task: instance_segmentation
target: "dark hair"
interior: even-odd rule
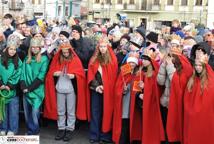
[[[16,70],[18,67],[18,62],[19,60],[17,52],[13,57],[8,56],[10,55],[8,53],[8,49],[7,47],[6,51],[4,51],[1,57],[2,65],[5,66],[6,69],[8,69],[8,62],[9,58],[11,58],[15,67]]]
[[[7,13],[8,14],[5,14],[3,18],[6,19],[13,19],[13,16],[11,14]]]
[[[180,74],[182,70],[182,65],[178,56],[174,54],[172,54],[173,59],[174,57],[174,62],[173,62],[177,72],[179,73],[177,74]]]

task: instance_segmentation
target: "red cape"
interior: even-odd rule
[[[116,81],[117,73],[118,68],[117,59],[111,47],[108,47],[109,52],[111,57],[111,61],[109,64],[105,65],[101,65],[102,69],[102,79],[104,90],[103,97],[103,113],[102,126],[102,130],[103,132],[107,132],[111,130],[112,129],[112,125],[113,107],[113,102],[114,90],[114,86]],[[90,94],[89,85],[91,81],[95,78],[95,74],[97,73],[99,65],[99,62],[96,60],[93,64],[92,61],[90,61],[88,69],[88,77],[87,83],[88,89],[87,100],[88,116],[89,121],[90,119],[90,98]]]
[[[191,92],[186,89],[184,99],[184,144],[213,144],[214,142],[214,95],[212,91],[214,88],[214,74],[212,69],[207,63],[206,67],[208,74],[208,81],[207,86],[202,93],[200,85],[200,79],[197,77],[195,78],[193,87]]]
[[[84,70],[82,64],[80,60],[73,50],[71,48],[71,50],[73,54],[73,58],[69,61],[66,62],[66,61],[61,64],[59,62],[60,51],[55,55],[52,61],[48,72],[46,76],[45,85],[45,91],[44,110],[44,117],[55,120],[57,120],[58,115],[57,114],[57,103],[55,86],[53,74],[57,71],[61,71],[63,69],[64,65],[67,65],[67,73],[72,74],[74,74],[77,82],[77,91],[76,110],[76,117],[81,120],[86,120],[87,118],[86,99],[86,79]]]
[[[122,109],[123,94],[124,83],[125,81],[126,85],[130,84],[132,81],[134,77],[132,76],[134,75],[128,74],[124,76],[123,76],[121,72],[120,73],[117,79],[117,81],[115,87],[114,107],[113,124],[112,138],[115,143],[118,144],[119,144],[120,137],[121,133],[122,125]]]
[[[173,75],[173,77],[171,82],[170,93],[170,97],[168,109],[167,123],[166,128],[167,133],[169,142],[174,142],[178,141],[182,142],[183,140],[183,132],[182,134],[183,128],[183,99],[184,93],[186,86],[188,80],[192,73],[192,67],[188,60],[185,56],[181,55],[178,56],[182,66],[182,70],[180,74],[178,74],[177,70]]]
[[[134,93],[132,96],[133,96],[131,100],[131,114],[130,119],[131,123],[130,130],[131,128],[130,134],[131,132],[131,140],[142,140],[142,144],[160,144],[160,142],[165,140],[164,130],[163,127],[160,110],[160,101],[161,91],[159,86],[158,88],[157,79],[156,81],[157,73],[159,68],[158,64],[154,61],[152,61],[154,68],[155,69],[152,77],[145,77],[142,72],[142,77],[144,76],[144,87],[143,110],[142,108],[143,121],[139,123],[140,118],[139,117],[139,111],[137,112],[135,104],[135,97]],[[140,126],[142,126],[142,131],[139,130]],[[136,129],[137,131],[133,130]]]

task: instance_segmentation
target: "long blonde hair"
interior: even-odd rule
[[[31,63],[31,60],[32,60],[32,51],[31,50],[32,48],[31,47],[28,49],[28,58],[26,63],[28,64]],[[40,51],[37,55],[35,55],[36,58],[35,58],[37,63],[39,63],[41,61],[41,57],[42,57],[41,50]],[[41,49],[41,48],[40,48]]]
[[[101,65],[105,65],[110,63],[111,61],[111,56],[109,51],[110,47],[109,42],[107,38],[108,37],[102,37],[98,42],[96,49],[93,56],[92,55],[92,59],[91,62],[94,63],[95,63],[96,60],[98,60]],[[99,49],[99,47],[101,43],[106,43],[107,45],[107,50],[105,55],[102,55]]]
[[[201,86],[200,85],[202,92],[204,89],[205,88],[206,88],[208,84],[208,76],[206,68],[204,63],[200,62],[202,65],[203,69],[199,77],[201,81],[200,80],[200,84]],[[193,87],[196,75],[197,75],[196,71],[194,70],[192,75],[189,80],[187,84],[188,91],[191,91]]]

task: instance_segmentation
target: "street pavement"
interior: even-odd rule
[[[57,125],[56,121],[52,121],[42,120],[41,126],[40,137],[40,144],[91,144],[89,143],[88,134],[89,136],[88,128],[88,124],[87,122],[81,123],[79,128],[75,128],[77,129],[74,131],[72,139],[68,142],[61,141],[57,141],[54,139],[57,129]],[[20,124],[19,135],[25,135],[26,131],[25,123],[23,118],[20,119]]]

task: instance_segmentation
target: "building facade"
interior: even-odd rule
[[[161,24],[170,25],[170,21],[174,19],[179,19],[183,24],[194,20],[200,23],[207,25],[208,5],[210,0],[88,0],[94,2],[88,4],[90,11],[89,19],[93,19],[95,20],[100,19],[104,20],[109,19],[116,21],[117,19],[116,13],[123,14],[127,14],[127,20],[135,26],[138,26],[141,22],[145,23],[147,29],[151,29],[158,28]]]
[[[61,20],[70,16],[79,17],[80,17],[81,13],[80,11],[81,7],[81,0],[0,0],[0,8],[1,16],[9,12],[15,15],[22,13],[29,15],[35,15],[36,17],[50,19],[56,18],[57,19],[61,19]]]

